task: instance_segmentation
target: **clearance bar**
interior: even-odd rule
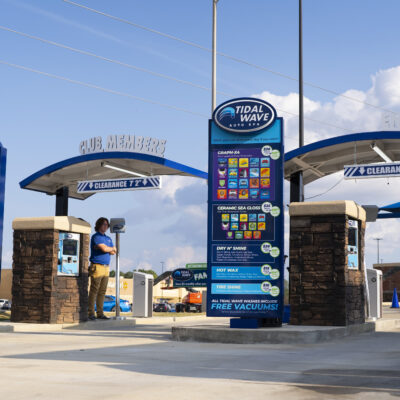
[[[355,165],[344,165],[344,179],[353,179],[376,178],[400,177],[400,163],[385,163],[381,164],[377,164]]]

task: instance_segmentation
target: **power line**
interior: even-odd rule
[[[105,92],[129,98],[139,101],[160,106],[178,111],[184,112],[190,114],[203,117],[208,118],[208,116],[204,114],[199,113],[179,107],[164,103],[161,103],[153,100],[132,95],[131,94],[106,88],[96,85],[72,79],[46,72],[38,70],[28,67],[16,64],[11,63],[0,59],[0,64],[31,72],[45,76],[64,81],[78,85],[83,86],[90,88],[99,90]]]
[[[315,198],[323,195],[327,193],[333,189],[341,183],[344,179],[344,177],[341,177],[339,181],[337,182],[331,187],[325,191],[319,194],[309,197],[305,198],[305,200],[307,200]]]
[[[209,91],[212,90],[208,87],[167,75],[130,64],[117,60],[106,57],[84,50],[79,49],[57,42],[19,31],[0,25],[0,29],[9,32],[17,34],[21,36],[57,47],[88,56],[135,70],[165,79],[173,81],[200,89]],[[309,121],[328,126],[348,132],[353,130],[345,128],[330,123],[324,122],[307,117],[304,117]],[[294,116],[298,116],[298,114],[275,107],[278,111]],[[227,92],[219,91],[217,92],[227,97],[235,95]]]
[[[183,84],[188,85],[204,90],[210,90],[209,88],[195,83],[167,75],[156,72],[145,68],[140,67],[117,60],[109,58],[87,51],[68,46],[58,42],[53,41],[29,34],[19,31],[0,25],[0,29],[6,31],[14,33],[27,38],[42,42],[48,44],[77,53],[92,57],[108,62],[122,66],[142,72],[165,79],[171,80]]]
[[[92,8],[83,5],[69,0],[61,0],[64,2],[69,4],[103,16],[129,25],[178,42],[200,49],[204,51],[211,52],[211,49],[191,41],[186,40],[173,35],[168,34],[133,22]],[[345,95],[331,89],[328,89],[310,82],[305,82],[303,84],[325,92],[353,101],[360,103],[379,110],[398,115],[399,113],[389,109],[372,104],[350,96]],[[219,56],[229,59],[235,62],[243,64],[281,77],[293,81],[298,82],[297,78],[267,68],[250,62],[245,60],[225,53],[217,52]]]

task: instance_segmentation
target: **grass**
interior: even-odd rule
[[[167,312],[153,312],[153,317],[181,317],[198,316],[205,315],[205,313],[189,313],[183,312],[185,313]]]
[[[8,321],[10,320],[11,312],[12,311],[1,311],[0,314],[0,322],[4,321]]]

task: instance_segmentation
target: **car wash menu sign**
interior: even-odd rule
[[[283,300],[283,149],[282,118],[277,118],[275,109],[268,103],[261,100],[250,98],[241,98],[222,103],[214,112],[209,128],[209,183],[208,206],[208,255],[207,316],[233,317],[282,318]]]

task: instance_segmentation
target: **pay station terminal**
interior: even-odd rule
[[[347,260],[348,269],[352,269],[357,270],[359,269],[359,261],[358,238],[358,221],[349,219],[348,222],[348,242],[347,246],[348,254],[348,262]]]
[[[80,239],[80,234],[76,233],[60,232],[59,235],[58,267],[57,275],[74,276],[79,276],[79,261]]]

